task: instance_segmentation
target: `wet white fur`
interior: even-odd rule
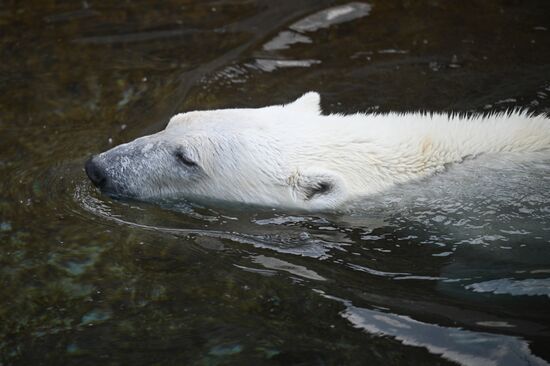
[[[442,114],[408,113],[329,115],[321,115],[319,94],[310,91],[291,104],[252,109],[232,109],[189,112],[175,115],[165,130],[149,137],[153,140],[179,144],[186,148],[190,156],[198,162],[203,174],[195,180],[182,182],[173,181],[162,194],[189,197],[203,197],[263,205],[318,210],[335,208],[350,200],[363,196],[378,193],[397,184],[419,179],[444,170],[446,164],[460,162],[465,158],[487,153],[544,151],[550,149],[550,120],[540,116],[533,116],[518,111],[471,117]],[[142,193],[147,196],[147,186]]]

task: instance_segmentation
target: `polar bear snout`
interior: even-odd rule
[[[120,199],[153,199],[164,197],[181,196],[203,188],[199,183],[203,171],[199,164],[198,158],[191,153],[184,145],[163,139],[164,135],[159,134],[142,137],[128,143],[119,145],[92,157],[85,164],[85,172],[95,187],[99,188],[101,192],[113,198]]]
[[[93,184],[97,187],[103,190],[107,185],[108,181],[108,177],[105,169],[104,169],[93,159],[96,157],[91,157],[85,164],[85,170],[87,175]]]

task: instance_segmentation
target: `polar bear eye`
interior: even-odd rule
[[[198,166],[198,164],[192,160],[187,156],[186,156],[184,152],[177,150],[174,155],[177,159],[188,167],[194,167]]]

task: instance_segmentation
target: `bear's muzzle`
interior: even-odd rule
[[[85,163],[85,170],[87,175],[94,185],[102,190],[107,186],[108,181],[108,177],[105,170],[94,160],[94,156]]]

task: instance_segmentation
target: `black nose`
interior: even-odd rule
[[[104,188],[107,183],[107,176],[105,170],[100,167],[94,160],[94,158],[90,158],[85,164],[85,169],[86,173],[94,185],[99,188]]]

